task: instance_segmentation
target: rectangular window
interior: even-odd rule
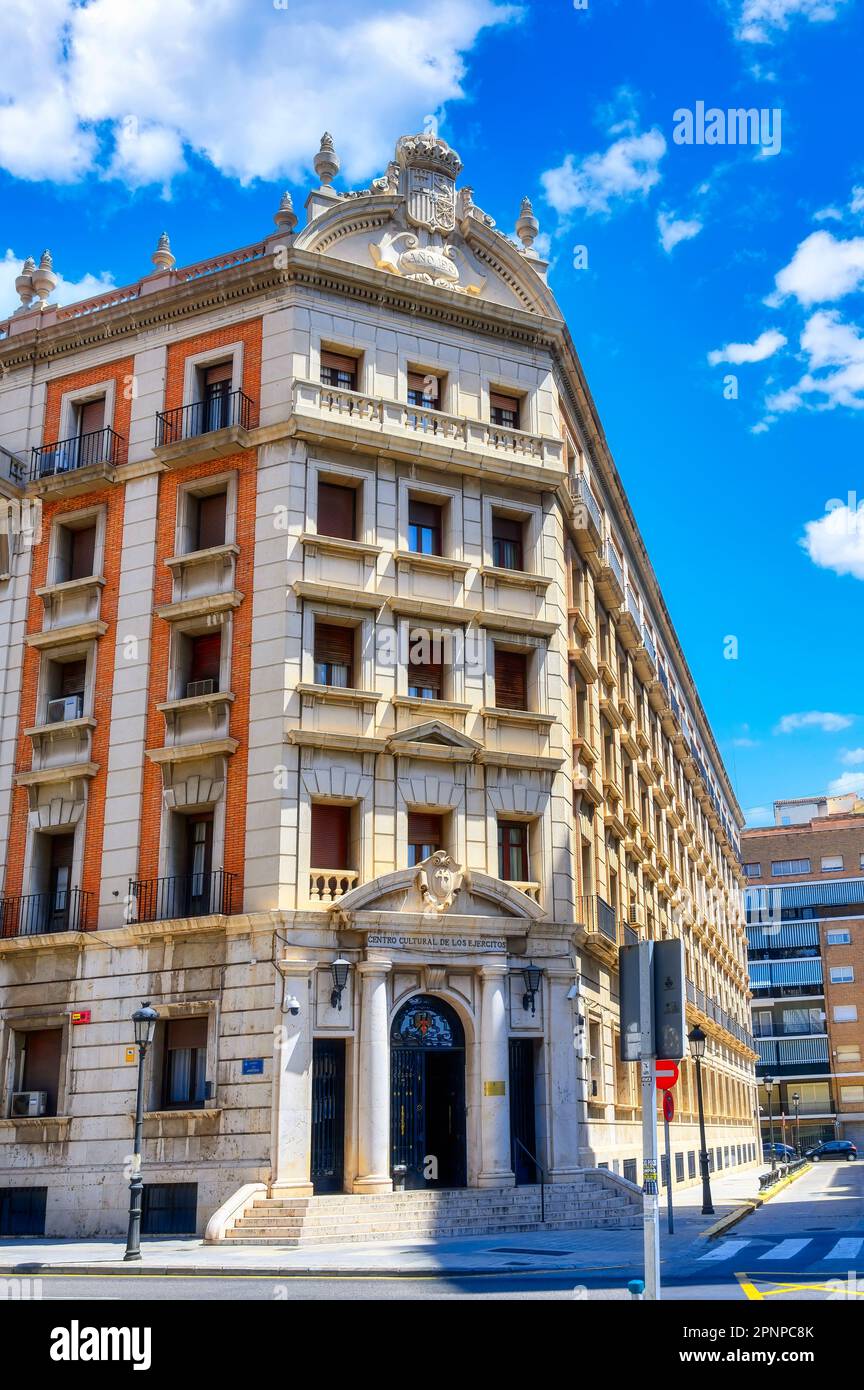
[[[828,856],[822,856],[821,863],[822,872],[831,872],[842,871],[844,866],[844,860],[842,855],[830,855]]]
[[[864,1101],[864,1086],[858,1085],[840,1086],[840,1097],[842,1102],[847,1103],[855,1103]]]
[[[856,1005],[835,1005],[833,1009],[833,1019],[835,1023],[855,1022],[858,1018],[858,1011]]]
[[[342,870],[352,867],[349,861],[351,830],[351,807],[326,803],[313,803],[311,810],[311,830],[310,865],[311,869]]]
[[[513,518],[494,514],[492,520],[493,544],[493,563],[496,567],[517,571],[524,570],[523,538],[524,522]]]
[[[353,357],[339,354],[326,350],[322,350],[321,357],[321,383],[341,390],[356,390],[358,360]]]
[[[695,1151],[689,1151],[687,1156],[688,1172],[688,1179],[694,1179],[696,1175],[696,1156]]]
[[[88,520],[85,524],[78,526],[70,524],[58,526],[56,537],[56,555],[54,567],[54,583],[62,583],[91,577],[94,573],[97,528],[95,520]]]
[[[193,551],[199,551],[225,545],[226,535],[227,490],[211,494],[189,497],[190,516]]]
[[[350,540],[356,539],[356,510],[357,490],[353,488],[329,483],[319,480],[318,487],[318,505],[317,528],[319,534],[336,538]]]
[[[779,861],[773,861],[771,865],[771,872],[773,877],[808,874],[812,871],[810,858]]]
[[[852,965],[830,966],[830,982],[836,984],[849,984],[854,982],[854,973]]]
[[[86,681],[86,658],[65,662],[51,662],[48,668],[46,682],[48,697],[46,713],[46,723],[55,723],[80,718],[83,714],[85,685]]]
[[[829,929],[826,933],[826,941],[828,945],[838,945],[851,944],[851,934],[849,930],[845,929]]]
[[[201,431],[206,432],[226,428],[230,423],[230,402],[232,383],[233,364],[230,360],[225,362],[206,367],[202,373],[202,385],[203,407],[201,411]]]
[[[207,1018],[203,1016],[167,1020],[165,1027],[162,1109],[199,1108],[203,1106],[205,1098],[206,1073]]]
[[[420,812],[408,812],[408,866],[412,867],[428,858],[437,851],[443,849],[443,817],[439,814]]]
[[[0,1189],[0,1238],[36,1236],[44,1236],[48,1187],[9,1187]]]
[[[527,710],[528,674],[526,654],[495,647],[495,708],[522,710]]]
[[[194,1235],[197,1227],[197,1183],[145,1183],[143,1191],[141,1232],[145,1235]]]
[[[435,375],[415,372],[408,372],[408,404],[427,409],[441,409],[440,399],[441,395],[439,379]]]
[[[680,1183],[684,1181],[685,1176],[684,1163],[684,1154],[680,1152],[675,1154],[675,1176],[676,1182]]]
[[[83,436],[101,431],[105,424],[105,415],[106,401],[104,396],[88,401],[79,403],[76,409],[77,421],[76,419],[77,428],[76,432],[79,436]]]
[[[623,1162],[623,1177],[635,1185],[637,1182],[637,1161],[634,1157],[633,1159],[625,1159]]]
[[[355,630],[352,628],[315,622],[314,653],[315,683],[334,688],[352,688],[354,679],[354,660]]]
[[[743,867],[746,878],[761,877],[761,864],[757,863],[745,863]]]
[[[409,500],[409,514],[408,545],[410,550],[421,554],[442,555],[442,508],[415,498]]]
[[[838,1064],[847,1064],[860,1062],[861,1058],[860,1046],[852,1044],[848,1045],[839,1045],[836,1049],[836,1057]]]
[[[29,1030],[21,1035],[22,1041],[20,1064],[20,1083],[15,1090],[45,1092],[47,1099],[45,1114],[56,1115],[60,1076],[60,1068],[63,1032],[62,1028]]]
[[[498,820],[498,870],[499,878],[507,882],[530,882],[528,850],[528,826],[523,822]]]
[[[189,657],[188,674],[185,692],[187,698],[218,691],[219,687],[221,656],[221,632],[195,635],[189,639]]]
[[[520,404],[518,398],[498,393],[494,391],[490,393],[491,420],[494,425],[506,428],[519,429]]]
[[[444,669],[442,660],[432,661],[423,659],[440,653],[440,643],[437,638],[431,641],[427,632],[417,633],[413,631],[409,634],[408,693],[411,697],[421,699],[442,699],[444,690]]]

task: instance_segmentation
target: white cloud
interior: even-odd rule
[[[829,783],[828,790],[829,794],[839,796],[855,793],[864,794],[864,770],[857,772],[845,772]]]
[[[784,734],[796,732],[808,728],[818,728],[824,732],[836,732],[849,727],[854,722],[855,716],[829,712],[813,711],[788,714],[782,717],[774,729],[775,734]]]
[[[773,813],[770,808],[762,806],[755,806],[744,811],[745,821],[748,828],[767,825],[773,822]]]
[[[857,410],[864,409],[864,341],[856,325],[843,322],[839,310],[818,310],[807,320],[800,336],[800,345],[808,357],[808,370],[797,383],[766,398],[766,408],[775,415],[793,412],[803,407],[818,410],[829,410],[841,407]],[[821,371],[824,375],[813,375]]]
[[[854,186],[852,192],[852,197],[850,203],[850,211],[856,215],[864,212],[864,187],[860,186]]]
[[[816,211],[813,215],[813,221],[843,221],[843,212],[835,206],[830,205]]]
[[[806,523],[800,543],[811,559],[818,567],[828,569],[840,575],[848,575],[864,580],[864,503],[854,509],[846,504],[831,508],[823,517]]]
[[[661,179],[659,164],[667,150],[666,140],[660,131],[655,128],[638,135],[627,135],[615,141],[605,152],[591,154],[578,163],[572,154],[568,154],[560,167],[544,172],[541,177],[548,201],[558,213],[567,214],[583,207],[589,214],[608,213],[613,201],[644,197]]]
[[[759,746],[758,741],[746,736],[742,736],[731,739],[731,747],[738,749],[750,749]]]
[[[660,212],[657,221],[661,244],[668,255],[679,243],[696,237],[703,230],[703,223],[696,219],[685,220],[677,218],[672,214]]]
[[[827,22],[835,19],[847,0],[743,0],[738,11],[735,35],[744,42],[763,43],[771,42],[776,33],[787,30],[791,19],[798,18],[813,22]]]
[[[77,280],[59,279],[56,291],[51,296],[51,304],[66,305],[104,293],[116,286],[111,273],[102,271],[98,276],[88,272]],[[4,318],[21,306],[21,301],[15,289],[15,280],[20,273],[25,257],[7,248],[5,255],[0,262],[0,318]]]
[[[860,764],[864,764],[864,747],[860,747],[855,749],[844,750],[840,757],[840,762],[847,766],[856,766]]]
[[[137,185],[148,181],[163,183],[182,168],[190,150],[206,158],[224,174],[246,183],[257,178],[298,177],[309,166],[323,130],[331,129],[349,181],[380,173],[391,155],[394,133],[421,128],[425,115],[464,95],[465,59],[483,29],[517,19],[519,7],[488,0],[441,0],[431,9],[425,0],[331,0],[325,8],[316,0],[288,0],[284,7],[233,0],[150,0],[145,4],[103,0],[3,0],[4,39],[0,55],[0,164],[19,178],[73,181],[95,171]]]
[[[834,301],[859,288],[864,281],[864,237],[838,240],[828,231],[820,230],[811,234],[800,243],[788,265],[782,268],[775,277],[776,293],[765,302],[775,304],[792,294],[803,306],[828,301]]]
[[[787,344],[787,338],[776,329],[765,330],[753,343],[730,343],[719,349],[708,352],[708,362],[713,366],[722,363],[742,364],[760,362],[770,357]]]

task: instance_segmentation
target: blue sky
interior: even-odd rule
[[[572,331],[618,464],[740,800],[758,824],[776,797],[864,787],[864,703],[860,633],[864,585],[864,342],[859,335],[864,274],[864,168],[859,97],[864,18],[863,0],[545,0],[512,5],[486,0],[276,0],[43,0],[4,0],[4,44],[0,59],[1,313],[15,307],[13,280],[24,257],[50,246],[67,302],[146,274],[158,234],[166,227],[181,265],[257,239],[268,231],[281,189],[289,187],[300,210],[322,129],[332,130],[348,187],[383,171],[397,136],[437,116],[440,133],[460,151],[478,203],[510,231],[525,193],[532,197],[553,266],[551,280]],[[676,143],[676,112],[705,108],[780,111],[779,150],[750,145]],[[587,268],[576,268],[576,247],[587,248]]]

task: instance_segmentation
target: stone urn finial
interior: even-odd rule
[[[36,270],[35,260],[28,256],[22,266],[21,272],[15,282],[15,287],[21,301],[19,312],[28,310],[36,293],[33,283],[33,274]]]
[[[286,190],[282,195],[277,212],[274,216],[274,223],[280,231],[290,234],[296,226],[298,219],[294,210],[292,198],[290,192]]]
[[[46,249],[42,253],[38,267],[34,271],[31,276],[32,286],[40,300],[39,309],[45,309],[48,298],[58,283],[58,276],[53,270],[53,263],[50,251]]]
[[[163,232],[159,238],[156,250],[151,257],[152,262],[157,269],[163,271],[170,271],[176,266],[176,260],[170,248],[170,240],[167,232]]]
[[[313,161],[315,170],[321,182],[322,188],[329,188],[338,173],[342,163],[335,151],[333,139],[329,132],[325,132],[321,139],[320,148]]]
[[[533,244],[539,233],[540,227],[539,221],[534,214],[531,200],[526,196],[522,201],[520,216],[516,224],[516,234],[522,242],[524,252],[536,255],[533,249]]]

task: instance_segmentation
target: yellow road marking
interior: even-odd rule
[[[773,1287],[759,1290],[746,1273],[736,1273],[735,1276],[742,1290],[750,1301],[763,1301],[771,1297],[803,1292],[835,1292],[837,1287],[837,1278],[827,1278],[814,1283],[785,1281],[779,1277],[775,1282],[762,1275],[754,1276],[762,1282],[773,1283]],[[864,1291],[848,1287],[846,1296],[864,1297]]]

